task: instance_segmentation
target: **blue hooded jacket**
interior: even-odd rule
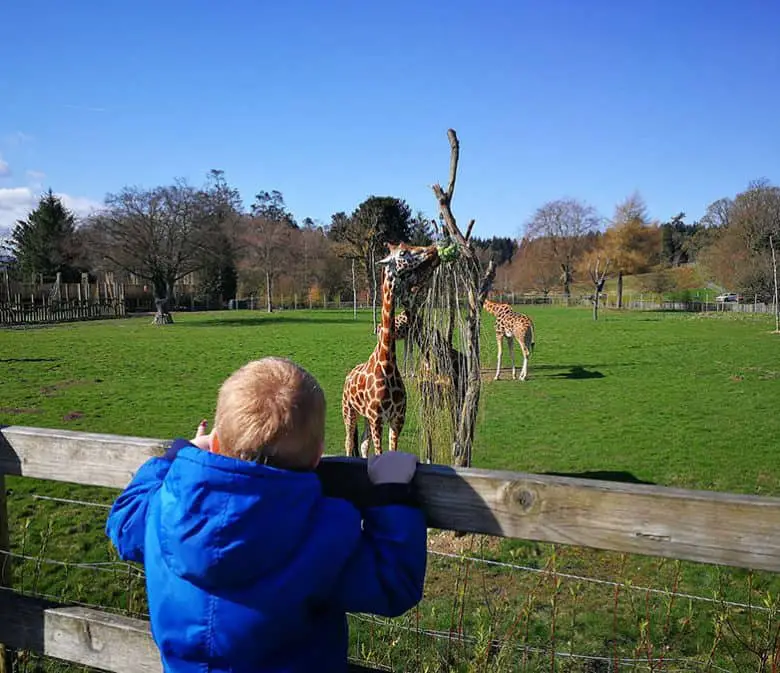
[[[146,462],[114,503],[105,529],[122,559],[144,563],[152,632],[166,672],[187,673],[338,672],[346,671],[348,639],[346,612],[362,612],[397,617],[421,600],[426,566],[426,524],[421,510],[401,503],[368,507],[362,512],[348,501],[324,496],[316,473],[288,471],[206,452],[178,438],[171,447],[176,459],[152,458]]]

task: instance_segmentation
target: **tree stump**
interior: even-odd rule
[[[168,304],[167,299],[155,299],[156,309],[156,313],[153,321],[153,325],[160,325],[171,324],[174,322],[172,316],[168,310]]]

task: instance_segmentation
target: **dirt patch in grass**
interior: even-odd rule
[[[428,540],[428,550],[450,554],[469,554],[477,550],[495,555],[500,551],[501,538],[486,535],[468,534],[458,534],[452,531],[444,531],[436,529],[429,529]]]
[[[43,410],[34,408],[27,408],[5,407],[0,407],[0,414],[9,414],[13,415],[30,414],[38,414],[43,413]]]

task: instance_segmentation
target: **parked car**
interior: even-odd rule
[[[725,294],[718,295],[715,299],[716,302],[739,302],[742,298],[741,296],[735,293],[723,293]]]

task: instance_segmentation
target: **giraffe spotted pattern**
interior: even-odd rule
[[[390,254],[380,262],[384,267],[382,290],[382,318],[377,345],[367,361],[354,367],[346,377],[342,397],[342,413],[346,431],[345,450],[348,456],[355,455],[357,440],[356,428],[358,416],[366,418],[375,453],[382,454],[382,431],[385,424],[389,426],[389,450],[397,450],[398,438],[405,422],[406,394],[401,374],[398,369],[395,348],[395,285],[418,288],[430,278],[432,271],[440,262],[436,246],[410,246],[404,243],[396,245],[388,244]],[[368,445],[367,439],[361,445],[360,450],[363,457],[367,457]]]
[[[514,340],[516,339],[521,349],[523,356],[523,364],[520,374],[520,380],[525,380],[528,372],[528,361],[535,345],[535,331],[532,319],[527,315],[514,312],[510,304],[493,302],[486,299],[483,305],[485,310],[496,317],[495,330],[498,349],[497,358],[497,368],[494,381],[500,378],[503,340],[507,338],[508,342],[512,365],[512,378],[517,379],[514,352]]]
[[[409,319],[405,311],[402,311],[394,316],[393,339],[397,341],[406,340],[408,336],[409,323]],[[375,332],[377,335],[381,332],[382,326],[381,322],[376,325]]]

